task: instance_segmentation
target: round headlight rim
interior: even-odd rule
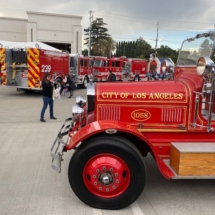
[[[198,59],[197,63],[197,67],[196,70],[197,70],[197,74],[202,77],[204,76],[208,76],[208,73],[209,75],[212,71],[213,66],[214,68],[214,63],[212,59],[206,56],[202,56]],[[202,61],[204,64],[205,65],[201,65]]]

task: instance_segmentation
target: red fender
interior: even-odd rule
[[[76,145],[94,135],[97,134],[104,132],[108,129],[115,129],[118,131],[120,131],[132,134],[139,137],[140,138],[147,142],[148,142],[144,137],[138,130],[131,126],[123,122],[110,120],[106,120],[102,121],[96,121],[86,125],[78,131],[76,132],[78,133],[71,132],[68,134],[70,138],[70,142],[65,146],[66,150],[70,150],[74,148]]]
[[[151,146],[150,142],[146,139],[143,134],[133,127],[123,122],[110,120],[106,120],[102,121],[95,121],[86,125],[76,132],[77,133],[71,132],[69,134],[70,140],[68,144],[65,147],[66,150],[70,150],[74,148],[81,142],[89,138],[90,137],[103,132],[108,129],[115,129],[118,131],[126,132],[138,137],[147,143],[150,147],[154,155],[156,155],[152,146]],[[172,172],[170,170],[164,163],[161,158],[159,158],[156,156],[153,158],[155,158],[161,173],[168,179],[172,178],[174,176]]]

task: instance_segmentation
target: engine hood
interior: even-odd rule
[[[155,82],[151,81],[152,82],[138,82],[108,83],[96,84],[95,89],[97,101],[98,103],[102,102],[109,103],[115,102],[124,103],[130,102],[135,103],[173,103],[171,102],[178,103],[187,103],[187,88],[182,82],[176,81],[164,81],[160,82],[156,81]]]

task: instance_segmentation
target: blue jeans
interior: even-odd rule
[[[54,100],[50,97],[44,97],[43,95],[43,107],[41,111],[41,114],[40,119],[44,119],[44,115],[48,105],[49,105],[50,111],[50,117],[54,117],[53,112]]]

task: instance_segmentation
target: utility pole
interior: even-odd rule
[[[158,36],[158,27],[159,23],[157,21],[157,34],[156,39],[155,50],[155,54],[157,54],[157,50],[156,52],[157,48]]]
[[[93,11],[89,11],[89,16],[90,14],[89,19],[90,23],[89,32],[89,43],[88,46],[89,44],[88,51],[88,56],[90,56],[91,52],[91,35],[92,27],[93,15]]]

